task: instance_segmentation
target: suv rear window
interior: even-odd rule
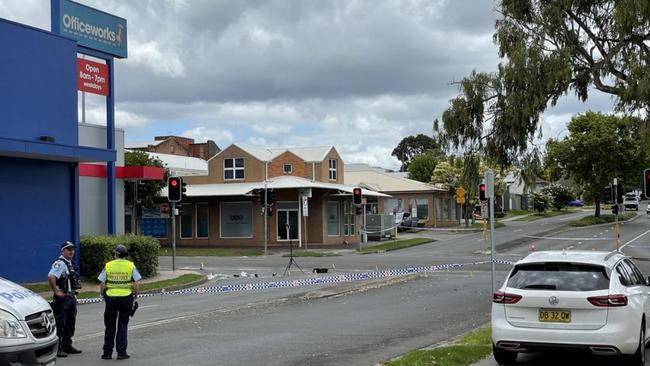
[[[508,280],[508,287],[519,289],[534,290],[580,291],[591,291],[609,289],[609,278],[604,267],[596,265],[567,263],[535,263],[533,264],[524,264],[516,266]]]

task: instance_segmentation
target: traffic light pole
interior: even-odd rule
[[[264,208],[263,212],[264,224],[264,253],[265,257],[267,255],[268,237],[268,211],[267,213],[268,208],[267,201],[268,203],[268,198],[267,193],[268,195],[266,180],[265,180],[263,184],[264,190],[264,200],[262,203]]]
[[[176,227],[175,202],[172,202],[171,210],[172,226],[172,269],[175,273],[175,268],[176,246]]]

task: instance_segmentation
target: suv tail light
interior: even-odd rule
[[[520,295],[508,293],[500,291],[498,291],[493,293],[493,301],[494,303],[503,304],[515,304],[521,300],[522,296]]]
[[[586,298],[593,305],[599,307],[619,307],[626,306],[628,302],[627,296],[618,294],[615,295],[601,296]]]

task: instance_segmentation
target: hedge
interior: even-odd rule
[[[133,261],[143,278],[151,277],[157,273],[158,257],[160,249],[160,245],[157,239],[148,236],[126,235],[118,236],[82,236],[80,246],[80,272],[87,278],[96,278],[104,268],[105,264],[113,259],[112,252],[118,244],[125,245],[129,251],[129,259]]]

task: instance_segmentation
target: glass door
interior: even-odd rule
[[[278,241],[294,240],[298,240],[298,224],[299,226],[298,211],[296,210],[278,210],[277,215],[277,237]]]

